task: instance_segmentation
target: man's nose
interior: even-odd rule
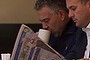
[[[45,28],[47,31],[48,25],[46,24],[42,24],[44,30]]]
[[[73,12],[69,12],[69,17],[72,18],[74,17],[74,13]]]

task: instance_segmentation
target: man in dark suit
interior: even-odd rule
[[[74,23],[68,16],[68,8],[67,10],[65,0],[37,0],[35,6],[35,11],[36,9],[40,22],[41,20],[42,26],[43,28],[47,30],[50,30],[51,31],[51,35],[54,35],[53,37],[51,36],[51,38],[49,42],[50,47],[51,46],[57,51],[64,56],[65,56],[65,58],[70,60],[71,58],[71,60],[74,59],[82,58],[84,54],[83,54],[85,50],[86,42],[86,36],[84,32],[80,29],[76,27]],[[83,42],[83,46],[82,44]]]
[[[87,37],[87,43],[86,50],[84,54],[84,57],[82,57],[87,59],[90,58],[90,0],[66,0],[67,7],[69,10],[69,17],[71,17],[76,24],[76,26],[82,28],[85,33],[86,31]]]
[[[84,55],[84,53],[86,45],[87,40],[86,33],[82,31],[82,29],[76,27],[73,21],[71,20],[70,20],[67,25],[67,28],[64,30],[62,35],[57,37],[56,37],[52,35],[51,36],[49,43],[50,47],[51,46],[57,51],[61,54],[67,59],[69,59],[69,60],[82,58]]]

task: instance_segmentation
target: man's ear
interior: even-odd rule
[[[59,16],[61,16],[61,20],[64,21],[66,16],[66,12],[63,10],[59,10]]]
[[[90,12],[90,0],[87,2],[89,10]]]
[[[90,7],[90,0],[89,1],[89,9]]]
[[[90,10],[90,0],[87,2],[87,3],[89,7]]]

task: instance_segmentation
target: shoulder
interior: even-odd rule
[[[80,28],[77,28],[76,33],[76,38],[83,39],[81,38],[87,39],[86,33]]]

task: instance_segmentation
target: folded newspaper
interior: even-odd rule
[[[42,41],[34,32],[32,29],[27,26],[23,24],[22,25],[17,36],[13,51],[12,53],[11,60],[65,60],[65,58],[57,52],[51,47],[47,44]]]

